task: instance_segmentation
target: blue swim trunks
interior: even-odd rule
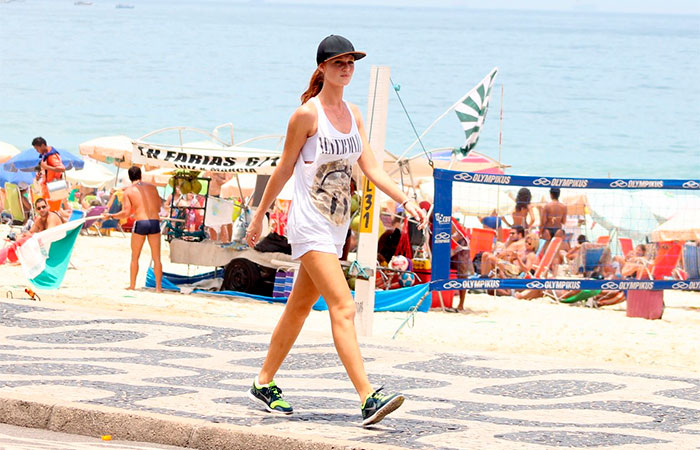
[[[145,236],[153,234],[160,234],[160,221],[152,219],[153,220],[141,220],[135,221],[133,228],[133,232],[137,234]]]

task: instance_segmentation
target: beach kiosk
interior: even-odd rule
[[[280,252],[261,252],[247,247],[242,241],[241,230],[234,229],[234,243],[222,244],[205,239],[204,224],[212,210],[208,207],[213,199],[208,194],[208,178],[201,175],[207,172],[232,173],[237,177],[243,173],[269,177],[280,159],[283,136],[271,135],[258,137],[233,145],[233,125],[227,124],[215,128],[213,132],[191,127],[168,127],[147,134],[133,141],[132,162],[150,167],[161,167],[173,169],[172,186],[181,188],[183,195],[191,192],[203,196],[204,202],[197,205],[176,205],[172,199],[168,206],[170,217],[165,219],[167,226],[167,238],[170,248],[170,260],[174,263],[210,267],[223,269],[223,289],[271,296],[276,272],[288,269],[295,265],[290,256]],[[239,193],[243,203],[236,204],[243,215],[254,203],[255,195],[245,196],[239,184]],[[184,226],[193,210],[197,211],[198,219],[197,226],[193,229]],[[265,149],[254,147],[254,143],[263,140],[276,142],[275,149]],[[185,142],[184,136],[193,134],[205,138],[192,142]],[[218,132],[225,128],[230,128],[230,139],[222,139]],[[235,224],[240,228],[246,226],[243,220]],[[266,178],[259,180],[264,184]]]

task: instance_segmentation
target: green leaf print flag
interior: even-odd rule
[[[484,123],[488,108],[491,92],[495,77],[498,72],[497,66],[475,87],[458,102],[455,107],[455,111],[465,131],[466,139],[464,145],[455,150],[465,156],[475,147],[478,141],[480,133]]]

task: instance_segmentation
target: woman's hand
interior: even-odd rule
[[[428,219],[425,213],[425,211],[414,202],[409,200],[404,207],[404,210],[410,214],[412,218],[413,218],[419,222],[418,229],[421,230],[425,228],[428,223]]]
[[[254,248],[257,243],[262,231],[262,219],[257,219],[257,216],[254,216],[249,225],[247,229],[245,237],[247,243],[249,247]]]

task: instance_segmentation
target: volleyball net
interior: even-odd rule
[[[434,193],[431,289],[436,291],[465,289],[604,290],[700,290],[700,180],[538,177],[464,172],[434,169]],[[543,217],[550,226],[541,228]],[[516,224],[525,225],[522,234]],[[561,204],[566,206],[562,216]],[[553,224],[547,218],[555,217]]]

